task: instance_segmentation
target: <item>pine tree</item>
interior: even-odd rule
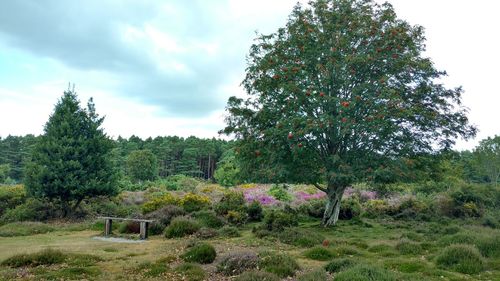
[[[67,90],[59,101],[44,128],[44,133],[34,148],[31,161],[27,166],[25,182],[28,192],[37,197],[43,197],[61,204],[65,215],[70,211],[75,210],[84,199],[96,196],[111,196],[117,193],[116,183],[117,175],[111,161],[111,152],[114,144],[106,135],[100,127],[104,119],[96,115],[94,102],[90,99],[86,109],[81,108],[75,92]]]

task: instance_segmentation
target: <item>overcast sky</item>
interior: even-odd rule
[[[239,85],[244,76],[245,58],[256,32],[270,33],[283,26],[296,0],[236,0],[186,1],[180,0],[158,1],[90,0],[83,1],[18,0],[0,2],[0,136],[42,133],[43,126],[57,101],[70,82],[75,83],[80,100],[84,103],[93,96],[98,113],[106,116],[104,127],[111,137],[136,135],[143,137],[166,135],[217,137],[217,131],[224,127],[224,107],[229,96],[245,94]],[[438,68],[446,70],[449,75],[445,82],[451,87],[462,85],[465,91],[463,99],[465,105],[470,108],[470,119],[480,130],[477,138],[469,142],[458,141],[457,149],[471,149],[482,138],[500,133],[500,94],[497,86],[500,62],[499,16],[500,1],[490,0],[464,1],[452,0],[392,0],[399,17],[426,27],[427,55],[431,57]]]

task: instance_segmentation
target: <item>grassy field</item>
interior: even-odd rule
[[[408,222],[389,220],[364,220],[362,221],[341,221],[335,228],[327,229],[321,228],[316,221],[302,222],[300,227],[323,235],[329,241],[328,245],[319,246],[327,249],[328,255],[326,260],[320,261],[305,257],[309,248],[288,245],[269,237],[257,238],[252,232],[252,223],[240,229],[241,236],[233,238],[213,238],[205,240],[216,248],[217,256],[215,262],[201,266],[205,272],[205,280],[235,280],[216,273],[216,265],[225,254],[244,250],[258,253],[267,250],[277,251],[287,253],[298,261],[300,269],[295,276],[319,268],[323,268],[331,259],[348,258],[358,263],[373,265],[392,271],[398,280],[500,280],[499,239],[500,231],[478,226],[471,226],[465,221],[423,222]],[[65,253],[79,255],[86,254],[95,257],[92,261],[81,262],[81,256],[54,264],[48,265],[13,267],[4,265],[0,267],[0,279],[5,280],[84,280],[198,280],[189,273],[176,272],[174,268],[181,263],[180,257],[184,250],[195,238],[167,239],[162,236],[153,236],[144,243],[120,243],[96,240],[92,237],[101,235],[101,231],[90,230],[90,224],[75,225],[55,226],[51,232],[26,236],[0,237],[0,261],[4,261],[13,255],[35,253],[45,249],[60,250]],[[469,244],[493,242],[486,245],[476,246],[488,256],[484,258],[484,270],[472,275],[463,274],[447,268],[441,268],[435,264],[437,257],[448,244],[453,244],[458,241]],[[329,278],[336,277],[334,272]]]

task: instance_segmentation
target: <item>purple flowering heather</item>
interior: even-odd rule
[[[296,198],[300,201],[306,201],[314,199],[320,199],[326,196],[327,195],[323,192],[320,192],[312,194],[307,193],[302,191],[299,191],[295,193]]]
[[[373,200],[377,198],[377,192],[375,191],[370,191],[362,190],[360,193],[360,199],[363,201]]]
[[[260,204],[265,205],[274,205],[278,203],[278,200],[277,200],[273,197],[266,194],[266,190],[264,189],[260,189],[254,188],[252,189],[248,189],[244,191],[244,197],[246,201],[250,203],[254,201],[258,201]]]

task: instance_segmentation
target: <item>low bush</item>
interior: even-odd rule
[[[122,201],[122,197],[120,194],[118,197],[112,198],[102,197],[98,197],[92,198],[85,202],[81,205],[85,212],[87,216],[101,216],[124,217],[134,217],[140,215],[141,211],[139,206],[135,204],[131,203],[126,203]]]
[[[3,261],[1,265],[13,267],[32,266],[34,267],[42,265],[47,265],[58,264],[62,263],[67,259],[67,255],[58,250],[46,249],[36,253],[28,254],[23,254],[15,255]]]
[[[199,230],[200,228],[199,224],[197,222],[190,218],[184,217],[177,217],[172,220],[172,221],[169,226],[165,229],[165,237],[167,238],[171,238],[182,237],[193,234]]]
[[[164,233],[166,226],[163,224],[157,221],[150,222],[148,230],[150,235],[160,235],[163,233]]]
[[[406,239],[401,239],[396,245],[396,249],[402,254],[406,254],[413,255],[420,254],[423,250],[420,244],[419,243],[411,242],[410,240]]]
[[[268,272],[256,271],[247,271],[240,275],[234,280],[237,281],[280,281],[280,278],[274,274]]]
[[[200,224],[206,227],[213,228],[219,228],[225,225],[225,222],[221,217],[217,216],[215,212],[210,210],[201,210],[203,211],[198,211],[191,214],[191,216],[197,220]]]
[[[393,273],[382,268],[377,267],[369,265],[359,264],[342,271],[335,276],[335,281],[393,281],[397,280]]]
[[[358,249],[356,247],[344,245],[340,245],[342,246],[335,247],[333,250],[332,248],[332,252],[335,256],[339,257],[347,255],[360,255],[360,253]]]
[[[331,259],[333,256],[333,254],[327,249],[321,246],[316,246],[308,250],[304,253],[304,256],[310,259],[322,261],[325,261]]]
[[[14,185],[10,186],[0,186],[0,218],[6,210],[15,208],[17,206],[24,203],[27,198],[26,191],[23,185]]]
[[[349,220],[354,218],[359,217],[359,216],[361,212],[361,205],[357,196],[353,196],[342,200],[340,207],[339,215],[339,219],[345,220]]]
[[[446,246],[454,244],[466,244],[476,246],[479,250],[482,255],[486,257],[500,257],[500,235],[497,234],[495,235],[479,234],[467,232],[463,232],[448,236],[444,236],[439,242],[440,245]]]
[[[259,267],[265,271],[275,274],[282,278],[293,276],[298,269],[300,268],[297,262],[291,257],[285,254],[279,254],[271,252],[264,252],[259,255],[260,258]]]
[[[13,209],[6,210],[0,219],[0,221],[5,223],[8,222],[31,221],[45,221],[51,218],[59,216],[58,208],[51,203],[47,201],[32,198],[28,198],[25,203],[18,205]]]
[[[203,281],[205,278],[206,274],[205,272],[199,265],[190,263],[185,263],[176,267],[174,271],[184,276],[183,280],[192,281]]]
[[[140,226],[139,222],[131,221],[125,221],[121,223],[118,229],[119,234],[120,233],[131,234],[136,234],[140,233]]]
[[[389,207],[388,203],[384,200],[378,199],[374,199],[372,200],[368,200],[364,205],[364,211],[363,215],[369,218],[376,218],[381,216],[387,214]]]
[[[325,281],[330,280],[329,276],[327,274],[324,270],[320,269],[316,269],[318,270],[311,271],[304,273],[299,276],[298,275],[297,281]]]
[[[164,274],[169,271],[169,267],[167,263],[160,260],[161,261],[153,262],[155,263],[147,262],[141,263],[135,270],[136,272],[140,272],[146,277],[158,277]]]
[[[179,198],[178,198],[170,193],[165,193],[158,196],[154,196],[154,197],[150,199],[142,205],[142,210],[144,214],[150,213],[168,205],[178,205],[179,203]]]
[[[223,216],[227,215],[229,211],[244,211],[246,202],[243,193],[239,192],[231,191],[227,191],[229,192],[225,192],[223,196],[219,202],[215,204],[214,208],[217,214]]]
[[[259,257],[255,253],[251,252],[236,252],[225,255],[217,266],[217,271],[225,275],[230,276],[237,275],[249,270],[255,269],[257,266],[259,261]]]
[[[184,216],[186,213],[183,209],[177,206],[173,205],[166,205],[157,210],[156,210],[145,215],[145,218],[154,220],[159,223],[163,225],[164,227],[168,226],[173,218],[181,216]]]
[[[482,257],[478,250],[474,246],[459,244],[446,247],[437,257],[436,260],[436,264],[441,268],[446,269],[450,269],[461,273],[474,274],[478,273],[482,271],[484,267],[484,262]]]
[[[273,184],[271,188],[269,189],[268,194],[272,196],[277,200],[284,202],[288,202],[292,200],[292,196],[288,193],[286,186],[286,185]]]
[[[246,210],[247,212],[248,220],[253,222],[257,221],[261,221],[263,217],[263,212],[262,205],[257,201],[253,201],[253,202],[249,204]]]
[[[209,239],[218,236],[218,232],[214,229],[213,228],[201,227],[196,233],[196,237],[200,238],[201,239]]]
[[[494,216],[490,214],[483,216],[483,218],[481,224],[484,226],[496,229],[500,228],[500,222],[499,218]]]
[[[220,229],[219,230],[219,235],[223,237],[229,238],[240,237],[241,235],[236,227],[232,226],[225,226]]]
[[[352,267],[357,264],[358,264],[355,260],[347,258],[338,258],[340,259],[335,259],[329,262],[329,263],[324,266],[325,270],[330,273],[336,273],[346,269]]]
[[[300,206],[299,209],[304,214],[314,218],[322,218],[325,210],[326,204],[326,200],[322,199],[312,199],[314,200],[310,200],[306,203]]]
[[[179,205],[187,212],[192,212],[201,210],[206,208],[210,206],[210,201],[209,197],[203,195],[195,194],[190,192],[190,193],[185,194],[179,201]]]
[[[187,251],[180,257],[187,262],[194,262],[202,264],[206,264],[211,263],[215,260],[216,256],[216,252],[215,248],[211,245],[207,243],[199,243],[187,249]]]
[[[10,223],[0,227],[0,237],[26,236],[51,232],[55,230],[52,226],[39,222],[18,222],[14,223]]]
[[[272,231],[281,231],[288,227],[293,227],[298,225],[297,215],[291,212],[285,212],[281,210],[272,210],[267,212],[263,220],[264,226],[267,230]]]
[[[299,228],[288,228],[277,234],[277,238],[283,243],[303,247],[310,247],[321,244],[325,240],[324,236],[320,235],[320,234]]]
[[[247,213],[243,211],[236,211],[230,210],[230,212],[229,210],[225,216],[225,220],[226,219],[228,223],[235,225],[241,225],[247,222],[247,218],[248,220]]]

